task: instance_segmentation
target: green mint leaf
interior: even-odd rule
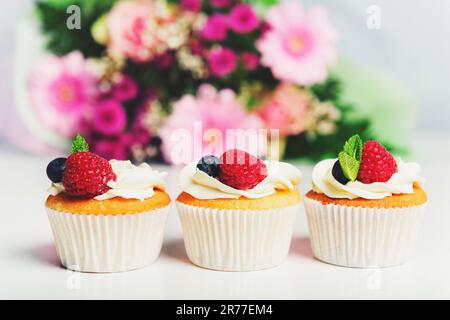
[[[77,135],[73,141],[72,144],[71,151],[72,155],[73,153],[84,152],[89,152],[89,146],[84,137],[83,137],[79,134],[77,134]]]
[[[359,135],[357,134],[347,140],[345,144],[343,149],[345,153],[354,158],[358,161],[361,161],[362,150],[363,146],[362,141]]]
[[[339,153],[338,159],[345,177],[351,181],[355,181],[358,175],[359,170],[360,166],[360,162],[353,157],[348,154],[344,151],[343,151]]]

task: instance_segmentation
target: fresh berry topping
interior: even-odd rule
[[[109,162],[105,159],[95,154],[88,152],[89,147],[85,140],[82,136],[77,135],[72,145],[72,153],[68,158],[66,164],[66,168],[64,172],[62,181],[65,188],[66,193],[72,196],[83,197],[94,197],[103,194],[109,190],[108,182],[117,178]]]
[[[224,153],[220,158],[220,165],[219,180],[223,183],[238,190],[245,190],[253,188],[267,177],[267,169],[265,163],[261,160],[244,151],[232,149]]]
[[[67,160],[66,169],[63,176],[63,184],[67,193],[72,196],[85,197],[94,197],[103,194],[109,190],[108,182],[116,179],[116,177],[109,162],[99,156],[89,152],[80,152],[71,155]]]
[[[333,166],[332,170],[332,174],[335,179],[340,183],[344,185],[345,185],[350,181],[345,175],[340,164],[339,160],[336,160],[336,161]]]
[[[387,182],[397,170],[397,165],[395,160],[391,154],[386,149],[386,148],[376,141],[367,141],[364,145],[362,152],[362,157],[358,176],[358,180],[366,184],[377,182]]]
[[[219,159],[216,157],[211,155],[209,156],[205,156],[198,162],[197,167],[200,170],[204,172],[210,176],[215,178],[219,176]]]
[[[66,167],[66,163],[67,159],[65,158],[59,158],[52,160],[48,165],[46,171],[48,178],[54,183],[58,183],[62,181],[64,171],[65,171]]]

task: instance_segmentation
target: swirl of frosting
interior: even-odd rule
[[[341,198],[349,199],[362,198],[372,200],[385,198],[395,194],[411,194],[414,192],[413,188],[415,183],[422,184],[425,180],[419,175],[420,167],[417,163],[405,163],[400,158],[396,158],[398,170],[386,183],[379,182],[368,184],[361,183],[360,181],[351,181],[344,185],[337,181],[332,174],[332,168],[337,159],[330,159],[321,161],[314,167],[312,175],[313,187],[313,192],[324,194],[329,197],[338,199]]]
[[[108,182],[109,190],[105,193],[94,198],[97,200],[105,200],[117,197],[128,199],[134,199],[143,200],[151,197],[155,194],[154,187],[165,191],[165,183],[164,179],[167,173],[154,170],[145,162],[138,166],[133,165],[130,161],[111,160],[110,163],[112,167],[113,171],[116,175],[117,179]],[[49,190],[49,194],[56,195],[64,191],[64,186],[60,183],[56,183],[51,186]]]
[[[297,184],[299,184],[302,176],[300,171],[294,166],[287,163],[272,161],[265,161],[267,168],[268,176],[254,188],[246,190],[239,190],[226,185],[197,168],[197,162],[191,162],[182,169],[180,175],[180,184],[183,191],[198,199],[205,200],[225,198],[226,199],[236,199],[242,196],[248,198],[262,198],[276,193],[276,190],[293,190]]]

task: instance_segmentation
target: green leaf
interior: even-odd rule
[[[329,77],[326,81],[314,85],[310,88],[313,94],[321,101],[332,101],[336,104],[339,99],[342,88],[341,82],[337,78]]]
[[[361,161],[362,149],[363,146],[362,141],[359,135],[357,134],[350,138],[345,142],[343,150],[346,153],[350,156],[354,158],[358,161]]]
[[[73,141],[71,149],[71,153],[85,152],[89,152],[89,146],[84,137],[83,137],[79,134],[77,134],[77,135]]]
[[[264,16],[271,7],[279,3],[279,0],[246,0],[243,2],[249,3],[256,11],[260,16]]]
[[[279,3],[279,0],[246,0],[245,2],[249,3],[250,4],[255,7],[259,7],[267,9]]]
[[[349,155],[344,151],[342,151],[341,153],[340,151],[338,158],[345,177],[351,181],[355,181],[358,175],[360,164],[360,162],[353,157]]]
[[[58,55],[65,55],[75,50],[81,51],[85,57],[99,57],[105,54],[105,46],[99,44],[94,40],[90,31],[92,26],[97,20],[102,15],[109,11],[117,0],[104,0],[100,1],[86,0],[37,0],[35,3],[35,8],[40,24],[40,29],[45,36],[47,49],[51,52]],[[76,5],[80,7],[81,11],[81,29],[69,29],[66,24],[69,15],[66,10],[69,5]]]

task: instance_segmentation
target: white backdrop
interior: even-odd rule
[[[397,78],[416,93],[420,102],[419,129],[429,131],[450,131],[450,127],[447,123],[450,118],[450,108],[448,104],[450,100],[449,80],[450,76],[450,1],[446,0],[315,0],[301,0],[307,6],[319,3],[324,5],[328,10],[331,18],[341,35],[339,47],[341,53],[360,62],[375,66]],[[0,1],[0,4],[0,114],[0,138],[5,130],[10,130],[7,125],[15,125],[14,99],[12,87],[14,51],[17,21],[31,6],[32,0]],[[366,10],[371,5],[377,5],[381,10],[381,30],[369,30],[366,26],[367,15]]]
[[[356,60],[379,68],[398,79],[415,92],[419,99],[420,106],[419,121],[419,129],[430,131],[450,131],[448,123],[450,119],[450,14],[450,1],[446,0],[306,0],[302,2],[308,5],[316,3],[322,4],[328,8],[330,16],[341,34],[339,45],[340,52]],[[366,10],[371,5],[377,5],[381,10],[381,30],[369,30],[366,26],[367,15]]]

